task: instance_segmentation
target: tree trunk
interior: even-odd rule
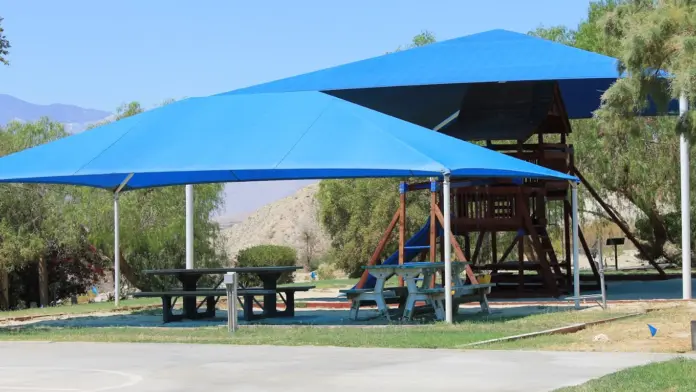
[[[143,279],[139,273],[136,273],[127,261],[121,250],[120,259],[120,271],[121,273],[131,285],[142,291],[151,291],[150,285]],[[95,248],[95,249],[101,259],[110,262],[113,266],[113,259],[107,256],[100,250]]]
[[[10,305],[9,302],[9,278],[7,270],[0,269],[0,310],[9,310]]]
[[[39,301],[41,307],[49,307],[49,300],[48,281],[49,281],[46,258],[42,257],[39,257],[38,268],[39,290]]]
[[[120,263],[120,269],[121,273],[128,281],[131,284],[138,289],[142,291],[151,291],[150,285],[147,283],[145,281],[139,273],[135,271],[129,264],[121,250]]]

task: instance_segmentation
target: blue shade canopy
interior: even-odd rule
[[[601,94],[619,77],[617,59],[524,34],[502,30],[493,30],[377,57],[233,91],[225,94],[306,91],[321,91],[416,124],[432,129],[459,110],[466,110],[466,100],[477,101],[476,96],[495,89],[497,85],[477,86],[485,83],[528,82],[528,100],[539,99],[546,81],[547,88],[557,81],[569,118],[589,118],[600,105]],[[510,93],[504,92],[497,94],[503,96]],[[495,100],[504,97],[491,97]]]
[[[281,94],[230,95],[187,99],[56,141],[0,158],[0,182],[49,183],[69,184],[116,189],[132,174],[124,189],[201,183],[301,179],[425,176],[439,176],[449,171],[453,176],[553,178],[571,180],[575,178],[450,137],[319,92],[300,92]]]

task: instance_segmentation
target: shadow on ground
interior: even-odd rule
[[[76,315],[58,319],[33,321],[19,325],[7,325],[3,329],[58,328],[90,328],[123,327],[176,328],[191,328],[222,327],[227,325],[227,312],[223,310],[218,310],[215,318],[202,320],[185,320],[163,324],[161,310],[155,309],[132,312],[127,314]],[[257,320],[252,322],[243,321],[241,312],[239,316],[240,325],[293,326],[320,326],[333,327],[337,326],[358,327],[376,327],[392,325],[410,325],[414,326],[435,323],[431,313],[425,312],[414,320],[409,322],[395,321],[389,322],[376,311],[368,309],[360,311],[360,319],[356,321],[350,320],[348,310],[297,310],[295,316],[290,318],[273,318]],[[491,314],[487,315],[482,313],[478,307],[462,307],[456,317],[456,322],[502,322],[538,314],[565,311],[570,307],[560,306],[519,306],[510,307],[493,308]]]
[[[646,300],[671,300],[682,299],[682,279],[667,279],[669,280],[647,281],[613,281],[607,282],[607,299],[611,301],[614,300],[631,300],[635,301]],[[555,298],[519,298],[515,299],[491,299],[491,303],[500,302],[524,302],[528,301],[541,302],[548,302],[559,301]],[[692,297],[696,297],[696,279],[692,279]],[[599,290],[595,291],[584,291],[580,294],[600,294]]]

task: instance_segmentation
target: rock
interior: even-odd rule
[[[93,301],[96,302],[108,302],[113,295],[114,294],[108,293],[101,293],[95,297]]]
[[[609,337],[607,335],[603,334],[599,334],[593,337],[593,339],[594,342],[606,342],[610,341]]]

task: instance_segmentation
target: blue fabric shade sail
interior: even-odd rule
[[[75,135],[0,158],[0,182],[49,183],[82,185],[116,190],[133,173],[123,190],[162,186],[219,182],[372,177],[439,176],[449,171],[453,176],[479,177],[548,178],[577,180],[572,177],[450,137],[319,92],[298,92],[281,94],[229,95],[187,99]]]
[[[557,82],[569,118],[589,118],[600,105],[601,94],[619,77],[616,59],[524,34],[502,30],[492,30],[330,68],[233,91],[225,94],[306,91],[321,91],[419,125],[432,129],[459,110],[465,111],[487,94],[495,107],[503,106],[505,96],[519,94],[510,104],[518,104],[520,100],[542,101],[543,89],[551,92]],[[504,91],[498,83],[515,84]],[[526,86],[527,92],[520,91],[520,85]]]

